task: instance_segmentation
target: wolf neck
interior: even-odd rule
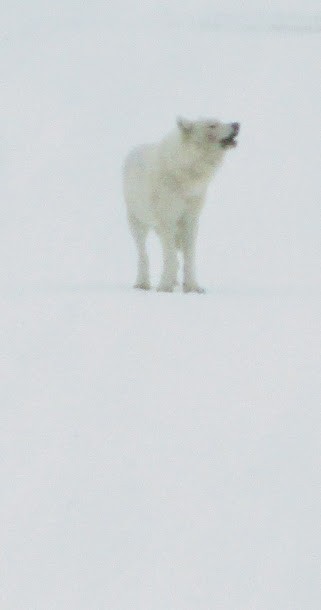
[[[179,134],[174,133],[166,137],[163,142],[163,148],[162,163],[164,170],[181,180],[183,179],[191,184],[203,182],[205,189],[211,179],[216,169],[221,163],[223,159],[224,153],[223,148],[210,145],[207,147],[203,147],[182,139]]]

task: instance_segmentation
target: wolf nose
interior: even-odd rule
[[[236,122],[234,122],[232,123],[232,127],[233,129],[235,134],[238,134],[240,129],[240,123]]]

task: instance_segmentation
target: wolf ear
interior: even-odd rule
[[[192,130],[193,125],[192,121],[189,120],[181,117],[178,117],[177,120],[177,125],[182,132],[186,134],[190,133]]]

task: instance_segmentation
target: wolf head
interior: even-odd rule
[[[238,134],[240,129],[240,125],[238,122],[224,123],[216,119],[203,119],[192,121],[178,116],[177,121],[177,125],[183,137],[200,146],[218,146],[224,149],[229,148],[234,148],[237,144],[236,137]]]

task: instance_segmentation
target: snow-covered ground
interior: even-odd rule
[[[318,2],[283,1],[269,5],[233,2],[222,12],[217,3],[175,0],[155,6],[148,2],[30,2],[23,6],[15,0],[2,9],[1,236],[1,486],[2,610],[320,610],[320,563],[321,462],[320,455],[321,354],[320,121],[320,12]],[[127,230],[120,180],[121,161],[131,145],[161,137],[173,124],[176,114],[213,116],[242,122],[239,147],[231,153],[211,187],[201,225],[198,262],[200,281],[208,288],[207,295],[136,293],[130,288],[135,276],[135,250]],[[155,281],[161,264],[157,240],[149,240]]]

